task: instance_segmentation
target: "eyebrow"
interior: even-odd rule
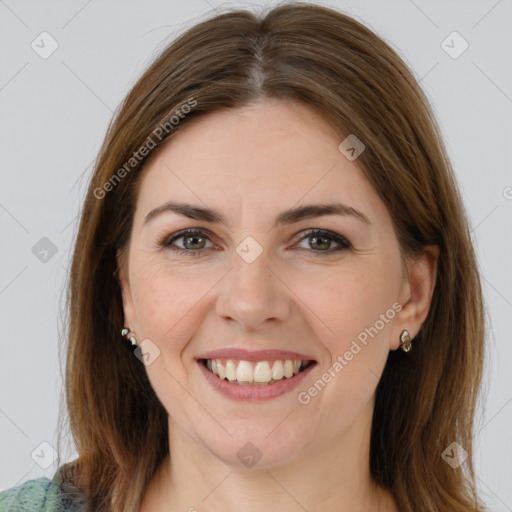
[[[353,207],[340,203],[325,203],[308,205],[292,208],[281,213],[276,218],[275,225],[289,225],[303,220],[325,215],[332,215],[349,216],[357,219],[370,226],[371,222],[365,214]],[[173,212],[187,217],[191,219],[203,221],[211,223],[221,223],[226,224],[226,218],[219,212],[213,209],[180,202],[170,201],[150,211],[144,218],[143,225],[148,224],[151,220],[165,212]]]

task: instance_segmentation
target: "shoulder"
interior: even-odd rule
[[[51,480],[46,477],[42,477],[30,480],[16,486],[0,492],[0,512],[80,512],[84,510],[85,506],[85,497],[82,492],[64,477],[64,470],[69,464],[66,463],[59,467]]]
[[[0,512],[44,512],[57,511],[57,494],[56,483],[50,480],[46,477],[39,478],[30,480],[16,486],[0,492]]]

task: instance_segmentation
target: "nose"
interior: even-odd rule
[[[237,322],[242,330],[249,332],[260,329],[270,322],[276,323],[286,321],[291,311],[291,297],[292,293],[280,277],[278,269],[272,266],[264,251],[257,259],[249,263],[237,254],[234,255],[232,270],[228,273],[222,281],[223,284],[216,301],[216,313],[227,321]]]

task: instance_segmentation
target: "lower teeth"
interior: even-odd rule
[[[254,381],[248,382],[244,381],[240,382],[236,380],[232,381],[230,381],[227,379],[221,379],[224,380],[228,380],[229,383],[240,385],[267,385],[282,381],[283,380],[287,380],[284,378],[282,379],[276,380],[272,380],[268,382],[252,382]]]

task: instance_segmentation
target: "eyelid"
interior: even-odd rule
[[[343,236],[329,230],[318,228],[313,228],[301,231],[294,239],[295,243],[299,243],[315,235],[319,236],[324,237],[338,244],[338,248],[330,249],[326,251],[319,251],[311,250],[307,251],[317,255],[326,254],[326,255],[334,253],[344,249],[348,249],[352,248],[352,244]]]
[[[204,238],[213,244],[211,239],[214,235],[206,228],[201,227],[197,228],[188,228],[177,232],[170,235],[166,235],[160,238],[157,242],[158,248],[168,248],[177,253],[185,253],[188,255],[200,255],[208,249],[212,249],[212,247],[195,250],[187,250],[172,245],[172,243],[188,236],[197,236],[200,238]],[[338,244],[337,248],[332,248],[325,251],[303,249],[317,256],[330,255],[340,251],[352,248],[352,244],[343,236],[329,230],[318,228],[310,228],[299,232],[293,239],[294,246],[303,241],[315,235],[324,237]]]
[[[164,248],[170,246],[171,243],[175,241],[188,236],[199,235],[207,235],[203,237],[213,243],[211,239],[213,235],[208,229],[200,227],[202,228],[189,228],[181,230],[170,235],[165,235],[157,240],[156,244],[159,248],[162,247]],[[189,252],[200,252],[201,250],[196,251],[186,251]],[[180,248],[176,248],[179,250]]]

